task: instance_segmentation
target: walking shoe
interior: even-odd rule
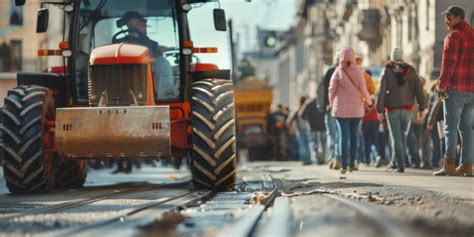
[[[387,164],[386,160],[381,157],[382,156],[377,156],[375,163],[375,167],[378,168],[379,168],[386,165]]]
[[[334,163],[333,168],[337,170],[341,169],[341,164],[340,159],[336,158],[335,160],[334,158]]]
[[[456,169],[456,173],[459,175],[463,176],[472,177],[474,172],[474,165],[472,164],[460,164]]]
[[[334,169],[334,159],[331,159],[328,164],[329,168],[330,169]]]
[[[456,175],[455,163],[455,159],[454,157],[450,157],[446,156],[445,155],[443,164],[442,169],[433,173],[434,176],[449,176]]]
[[[357,160],[356,159],[352,168],[354,171],[358,171],[359,167],[359,161]]]
[[[342,168],[341,170],[341,174],[345,174],[346,172],[346,168]]]
[[[429,163],[425,162],[423,162],[420,167],[422,169],[432,169],[431,165]]]
[[[399,173],[404,173],[404,169],[398,169],[397,167],[396,171]]]
[[[349,173],[353,172],[354,168],[353,167],[349,167],[348,170],[348,172],[351,172]]]

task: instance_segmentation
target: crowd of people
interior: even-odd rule
[[[439,169],[432,175],[458,175],[473,176],[474,146],[473,138],[474,120],[474,30],[464,19],[464,10],[456,6],[451,6],[442,14],[449,32],[445,39],[439,78],[428,87],[426,79],[420,76],[412,65],[404,61],[402,50],[397,47],[393,48],[390,61],[385,62],[380,79],[379,88],[375,87],[370,71],[366,71],[362,68],[363,58],[355,55],[353,48],[349,47],[342,48],[335,58],[335,64],[327,70],[314,98],[299,97],[296,108],[289,114],[287,122],[291,144],[291,155],[293,159],[302,161],[304,165],[312,164],[312,156],[328,158],[330,168],[340,170],[342,174],[360,169],[358,164],[372,165],[379,167],[385,166],[394,171],[403,173],[406,167],[430,169]]]

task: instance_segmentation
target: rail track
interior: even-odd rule
[[[277,236],[285,237],[298,235],[297,225],[292,207],[299,204],[297,199],[279,195],[278,183],[270,175],[263,173],[247,176],[243,176],[236,192],[216,193],[212,191],[196,190],[186,182],[161,185],[138,185],[81,200],[74,201],[0,216],[0,224],[6,222],[14,222],[23,218],[53,214],[59,214],[85,207],[90,207],[105,200],[111,200],[123,198],[131,198],[144,199],[151,193],[162,193],[162,195],[147,199],[146,203],[123,209],[108,215],[103,218],[83,224],[35,231],[34,235],[55,236],[130,236],[155,235],[171,229],[179,236],[217,236],[244,237]],[[352,210],[362,222],[358,225],[365,229],[368,222],[375,236],[397,237],[402,236],[421,236],[413,229],[393,220],[384,213],[376,210],[370,204],[352,199],[333,193],[314,194],[316,199],[326,199],[333,205],[338,206],[343,210]],[[335,230],[336,236],[347,235],[347,230]],[[179,216],[176,220],[168,220],[172,215]]]

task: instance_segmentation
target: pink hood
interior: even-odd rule
[[[329,88],[329,102],[332,108],[332,114],[334,117],[345,118],[361,118],[364,114],[363,97],[367,101],[369,106],[371,102],[362,72],[356,65],[354,52],[351,47],[345,47],[341,50],[339,64],[332,76]]]
[[[345,47],[341,50],[339,58],[339,66],[340,66],[347,70],[349,68],[357,68],[356,62],[355,61],[355,57],[353,49],[350,47]]]

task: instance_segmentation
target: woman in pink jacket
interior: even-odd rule
[[[332,116],[336,118],[339,136],[339,140],[338,144],[341,152],[341,157],[343,169],[340,171],[343,175],[348,168],[351,173],[354,167],[354,163],[357,152],[358,136],[358,130],[361,119],[364,114],[364,102],[369,107],[373,107],[369,94],[367,90],[362,72],[357,66],[355,61],[354,50],[350,47],[344,47],[340,53],[339,64],[334,73],[330,81],[329,92],[329,102],[331,109]]]

